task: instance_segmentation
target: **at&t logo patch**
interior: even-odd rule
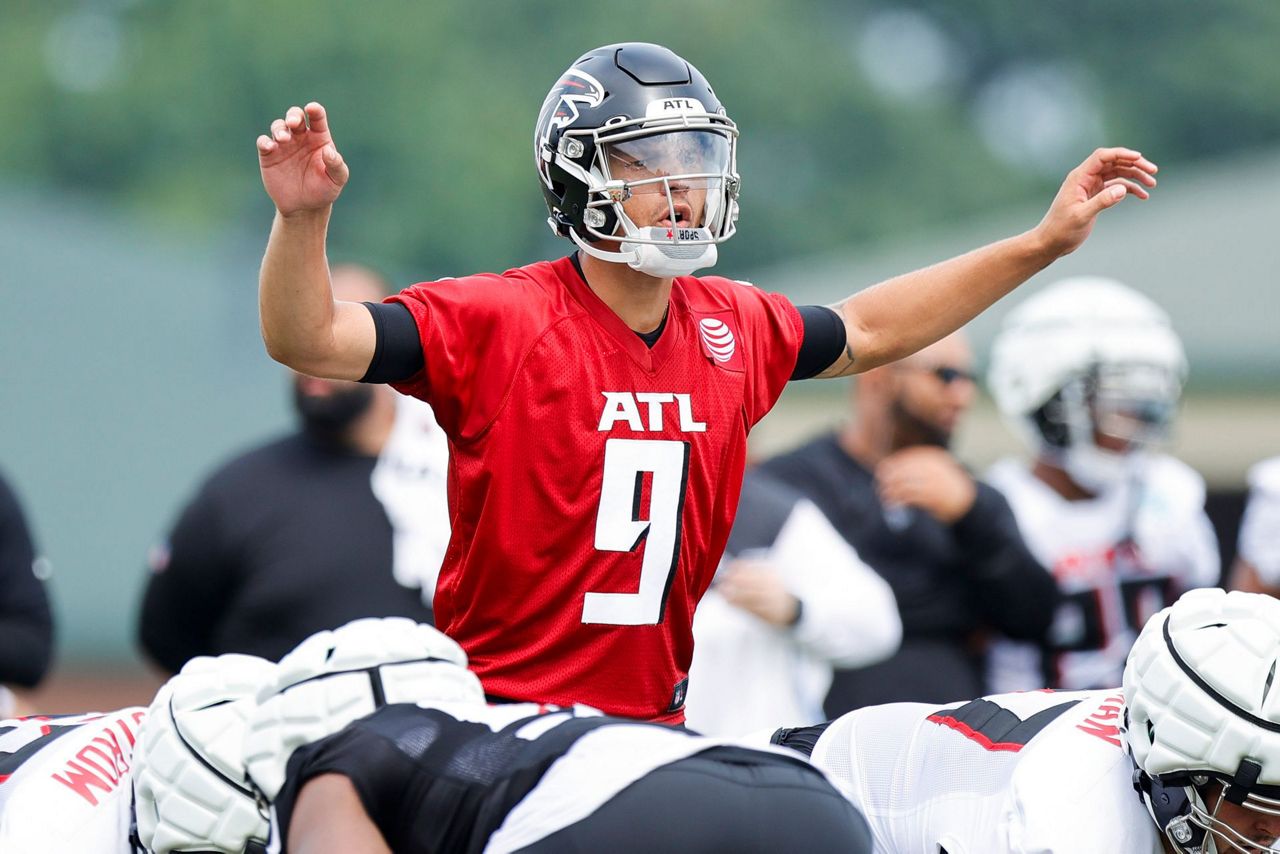
[[[699,332],[704,348],[709,356],[716,361],[722,364],[731,362],[736,350],[736,341],[732,331],[723,321],[713,318],[704,318],[699,321]]]

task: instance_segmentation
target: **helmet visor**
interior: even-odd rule
[[[732,200],[736,187],[733,146],[730,136],[711,130],[684,130],[653,134],[601,144],[604,177],[611,190],[608,197],[617,203],[631,199],[627,216],[634,221],[630,236],[637,240],[635,232],[647,226],[706,230],[707,234],[696,242],[715,242],[732,234]]]
[[[1094,399],[1095,424],[1099,432],[1124,442],[1131,446],[1149,446],[1165,440],[1170,432],[1182,386],[1177,377],[1162,367],[1134,365],[1100,370],[1096,380]]]
[[[657,134],[603,145],[608,178],[623,181],[635,193],[664,191],[664,184],[670,183],[674,189],[707,189],[713,181],[717,183],[731,172],[731,147],[729,137],[714,131],[692,130]]]

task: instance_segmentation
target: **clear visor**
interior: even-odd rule
[[[727,135],[712,131],[680,131],[603,144],[606,179],[622,181],[634,193],[663,192],[668,184],[674,189],[705,189],[718,186],[731,171],[731,145]]]
[[[1101,371],[1097,378],[1093,400],[1095,425],[1098,432],[1135,446],[1147,446],[1162,442],[1168,437],[1174,418],[1182,386],[1177,377],[1166,369],[1153,366],[1131,366]]]

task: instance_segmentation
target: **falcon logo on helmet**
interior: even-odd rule
[[[564,72],[543,103],[543,112],[556,101],[556,108],[551,115],[548,123],[549,127],[559,129],[578,120],[580,113],[576,106],[580,104],[590,109],[596,108],[604,98],[604,88],[597,79],[574,67]]]

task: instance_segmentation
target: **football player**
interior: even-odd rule
[[[1275,853],[1280,827],[1280,691],[1272,691],[1280,645],[1280,601],[1253,593],[1193,590],[1149,620],[1128,659],[1121,689],[1003,694],[944,706],[904,703],[864,708],[817,727],[777,731],[772,741],[811,755],[814,764],[847,783],[871,828],[877,854],[940,852],[947,854],[1096,854],[1107,850],[1135,854]]]
[[[397,641],[398,621],[365,621],[311,638],[280,662],[276,683],[262,692],[243,747],[249,778],[271,804],[280,846],[291,852],[513,852],[603,851],[768,852],[787,850],[858,852],[870,850],[865,822],[819,771],[791,753],[748,749],[661,725],[604,717],[594,710],[518,704],[487,705],[460,649],[439,634],[439,660],[405,666],[394,651],[415,646]],[[181,779],[172,777],[171,799],[183,799]]]
[[[277,211],[261,272],[259,319],[270,355],[306,375],[385,382],[429,402],[449,440],[452,535],[434,600],[437,623],[466,649],[488,692],[509,699],[596,706],[612,714],[679,722],[691,657],[693,608],[711,581],[728,536],[741,485],[749,430],[774,405],[788,380],[849,374],[900,358],[945,335],[1086,238],[1098,214],[1130,194],[1146,199],[1157,168],[1135,150],[1100,148],[1070,173],[1041,224],[1015,237],[863,291],[835,307],[795,307],[787,298],[722,278],[690,275],[715,263],[719,245],[733,236],[738,212],[737,128],[704,76],[685,60],[657,44],[625,43],[590,50],[560,75],[545,99],[535,128],[532,154],[555,233],[572,241],[572,255],[507,271],[415,285],[380,306],[334,301],[324,249],[328,221],[349,174],[321,104],[289,108],[257,142],[262,179]]]
[[[159,853],[181,851],[254,851],[245,847],[246,839],[266,840],[266,825],[246,784],[239,759],[239,743],[248,709],[274,667],[269,661],[251,656],[231,654],[213,658],[201,657],[193,659],[157,693],[150,709],[131,707],[100,714],[31,717],[0,722],[0,850],[7,854],[48,854],[53,851],[80,854],[133,854],[135,773],[142,761],[142,744],[151,743],[151,764],[171,774],[180,766],[186,788],[203,794],[196,808],[156,830],[154,781],[141,782],[137,790],[137,826],[151,831],[152,851]],[[167,719],[170,740],[148,739],[147,717]]]
[[[988,690],[999,692],[1040,688],[1092,689],[1118,684],[1128,650],[1148,617],[1173,601],[1184,590],[1218,583],[1220,561],[1214,531],[1204,510],[1205,484],[1199,473],[1158,449],[1171,428],[1187,369],[1182,345],[1163,310],[1142,294],[1114,280],[1090,277],[1063,280],[1035,294],[1009,313],[993,345],[989,381],[997,405],[1034,452],[1033,460],[1002,460],[989,471],[985,480],[1006,495],[1028,548],[1055,577],[1063,597],[1044,645],[997,639],[988,659]]]

